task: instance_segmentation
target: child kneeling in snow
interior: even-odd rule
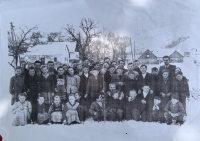
[[[81,122],[80,122],[78,114],[78,111],[79,103],[75,101],[75,97],[74,94],[70,94],[69,97],[69,102],[66,103],[64,107],[63,113],[63,117],[64,121],[62,122],[66,125],[69,125],[73,123],[83,123]]]
[[[96,95],[93,97],[97,100],[96,101],[92,103],[90,107],[89,112],[91,115],[94,121],[103,121],[104,119],[105,117],[106,119],[106,112],[104,107],[104,103],[103,103],[104,101],[102,100],[102,96],[100,93],[99,95]]]
[[[26,97],[27,97],[25,93],[19,93],[18,97],[19,101],[14,103],[14,107],[12,111],[15,115],[15,117],[12,125],[15,126],[21,126],[19,125],[23,126],[26,125],[29,121],[30,123],[30,115],[32,111],[32,107],[30,102],[28,101],[26,101]]]
[[[60,96],[56,95],[54,98],[54,102],[52,104],[49,109],[49,113],[50,121],[53,125],[54,123],[57,124],[62,124],[63,117],[62,116],[62,112],[64,108],[64,106],[65,105],[61,104],[61,100]]]
[[[166,120],[168,125],[170,125],[172,122],[177,123],[183,124],[183,119],[185,111],[183,106],[181,102],[179,102],[179,96],[177,94],[173,94],[171,99],[167,104],[165,108],[166,113],[165,111],[164,116]]]
[[[154,104],[152,110],[152,121],[155,122],[161,122],[161,117],[164,117],[160,114],[162,114],[161,111],[161,105],[160,107],[161,102],[161,98],[159,96],[155,96],[154,99]]]

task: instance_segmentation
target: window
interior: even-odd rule
[[[150,57],[149,53],[147,53],[146,56],[148,59]]]

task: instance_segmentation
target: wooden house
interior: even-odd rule
[[[159,64],[159,62],[157,56],[152,53],[152,50],[151,52],[148,48],[138,59],[141,64]]]
[[[184,56],[177,51],[175,51],[169,56],[170,58],[170,62],[173,63],[183,63],[183,60]]]

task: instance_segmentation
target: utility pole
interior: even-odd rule
[[[132,59],[132,63],[133,61],[133,54],[132,45],[131,38],[130,36],[130,41],[131,49]]]
[[[136,59],[135,56],[136,56],[135,45],[135,41],[134,44],[134,59]]]

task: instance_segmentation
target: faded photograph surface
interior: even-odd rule
[[[36,141],[89,140],[101,141],[114,140],[119,141],[123,140],[154,141],[198,141],[200,137],[199,119],[200,105],[199,101],[200,93],[199,79],[200,51],[199,46],[200,16],[199,11],[200,1],[185,1],[171,0],[167,1],[149,0],[118,0],[114,1],[108,0],[76,0],[72,1],[68,0],[50,1],[44,0],[42,1],[2,1],[1,22],[1,107],[1,128],[0,133],[5,141]]]

